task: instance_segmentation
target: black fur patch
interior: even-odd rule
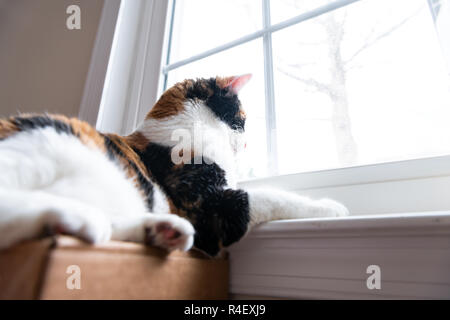
[[[11,122],[21,131],[25,131],[34,129],[50,127],[54,128],[58,133],[74,134],[73,128],[67,123],[59,120],[53,119],[47,116],[43,115],[38,116],[24,117],[17,117],[13,118]]]
[[[153,210],[154,200],[154,190],[153,185],[151,181],[145,177],[136,164],[123,154],[119,147],[117,147],[116,143],[110,139],[107,135],[103,135],[108,156],[111,160],[115,160],[118,156],[126,160],[136,174],[139,185],[141,189],[146,196],[146,201],[148,209],[151,211]]]
[[[186,95],[186,99],[197,99],[205,101],[205,103],[219,119],[225,122],[232,130],[244,131],[245,123],[245,118],[241,117],[239,113],[241,105],[237,95],[226,89],[223,89],[218,86],[214,77],[206,80],[198,80],[194,82],[192,87],[188,88]]]
[[[174,165],[170,158],[171,148],[152,143],[142,152],[137,151],[144,163],[158,183],[172,201],[176,207],[186,212],[196,231],[194,242],[195,247],[212,256],[216,255],[222,246],[227,246],[239,240],[246,233],[249,220],[249,206],[247,193],[241,190],[226,189],[225,172],[215,163],[190,164]]]

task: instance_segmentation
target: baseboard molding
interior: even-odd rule
[[[235,295],[267,296],[300,299],[450,299],[450,212],[431,212],[433,213],[385,215],[337,218],[312,219],[270,222],[255,229],[243,240],[231,248],[230,253],[231,270],[230,279],[230,292]],[[367,286],[367,280],[371,275],[366,272],[369,265],[376,265],[380,267],[381,288],[369,290]]]

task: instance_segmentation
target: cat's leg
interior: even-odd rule
[[[314,200],[284,191],[267,189],[243,190],[227,189],[205,202],[204,206],[193,219],[196,232],[194,246],[212,256],[220,255],[221,250],[240,240],[255,225],[273,220],[324,217],[335,217],[348,215],[348,210],[342,205],[332,200]]]
[[[173,214],[161,214],[147,213],[140,216],[113,218],[112,223],[112,240],[129,241],[160,247],[171,251],[177,249],[185,251],[189,250],[192,246],[195,231],[191,223],[183,218]]]
[[[249,206],[249,228],[260,223],[274,220],[289,219],[311,218],[322,217],[332,217],[347,216],[349,213],[345,206],[335,201],[328,199],[314,200],[292,193],[280,190],[266,189],[255,189],[253,190],[247,190]]]
[[[61,233],[73,235],[91,243],[97,243],[109,240],[111,233],[111,223],[103,213],[91,206],[72,199],[54,195],[40,191],[18,190],[15,189],[7,190],[0,188],[0,248],[5,248],[24,240],[36,238],[47,233]]]

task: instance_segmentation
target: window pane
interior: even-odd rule
[[[253,41],[198,61],[170,71],[168,75],[168,87],[179,81],[186,79],[193,78],[239,75],[249,73],[253,74],[251,81],[243,88],[239,95],[243,107],[247,114],[246,128],[247,138],[247,148],[239,160],[239,177],[243,179],[266,175],[267,166],[265,118],[264,72],[262,40],[258,39]]]
[[[279,169],[282,174],[384,162],[440,155],[450,153],[450,109],[449,78],[429,6],[425,0],[373,0],[362,1],[273,34]]]
[[[173,34],[170,58],[171,63],[181,60],[241,37],[262,28],[262,21],[261,0],[176,0],[176,4],[173,29]]]
[[[322,6],[337,1],[335,0],[271,0],[270,3],[271,19],[271,23],[275,24],[294,17]]]

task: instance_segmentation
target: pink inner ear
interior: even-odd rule
[[[252,74],[244,74],[246,75],[237,76],[232,79],[227,87],[231,89],[233,93],[237,94],[246,83],[252,78]]]

